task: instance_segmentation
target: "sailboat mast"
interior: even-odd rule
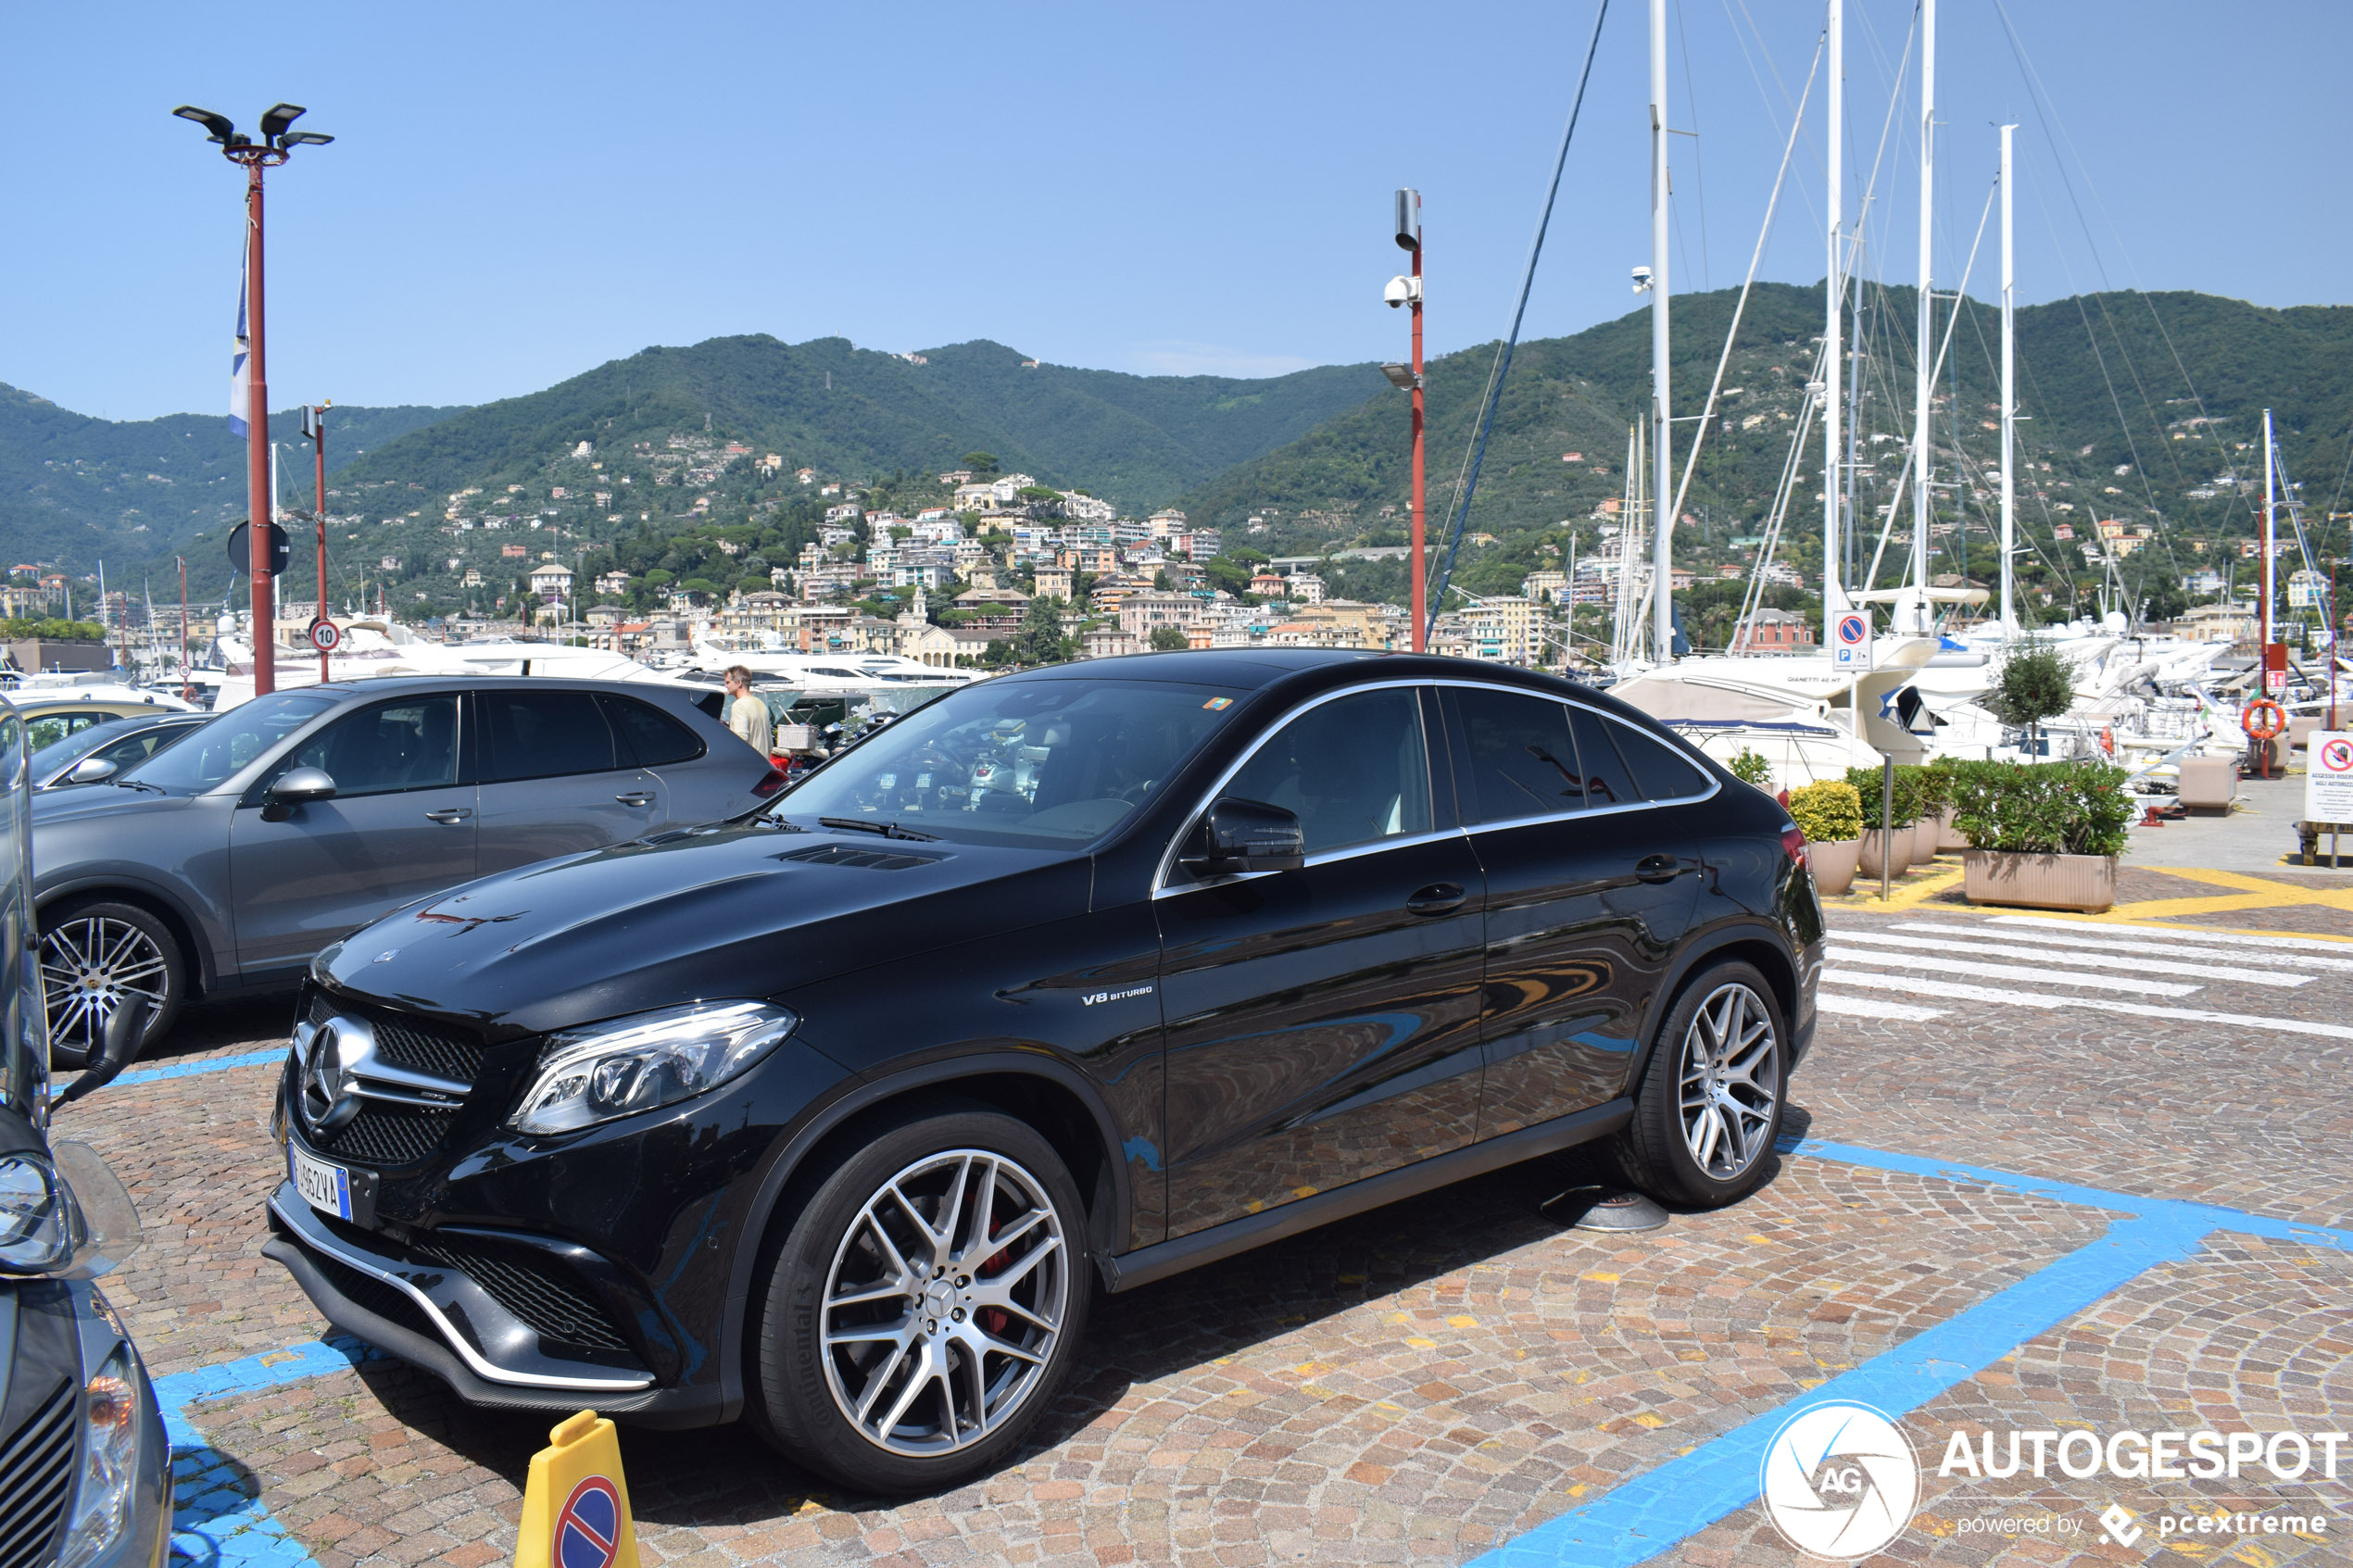
[[[2013,561],[2015,520],[2014,258],[2013,245],[2013,123],[2000,126],[2001,257],[2001,445],[1999,623],[2005,644],[2015,633]]]
[[[2264,500],[2259,540],[2259,696],[2268,696],[2270,693],[2260,687],[2268,675],[2269,649],[2274,639],[2273,574],[2275,525],[2275,506],[2274,477],[2276,470],[2272,410],[2266,408],[2263,415],[2264,470]]]
[[[1674,489],[1670,456],[1669,316],[1669,182],[1667,112],[1667,0],[1650,0],[1650,44],[1652,169],[1652,343],[1653,380],[1651,453],[1652,466],[1653,655],[1663,665],[1673,658],[1670,558]]]
[[[1935,0],[1922,0],[1922,95],[1919,126],[1919,173],[1918,323],[1916,341],[1916,414],[1913,458],[1914,482],[1913,578],[1918,625],[1905,630],[1927,632],[1933,623],[1927,601],[1929,526],[1931,514],[1931,406],[1933,370],[1931,280],[1935,31]]]
[[[1824,452],[1823,616],[1819,645],[1826,650],[1836,646],[1835,623],[1845,607],[1840,578],[1840,504],[1842,333],[1844,282],[1843,275],[1843,0],[1829,0],[1826,23],[1828,80],[1827,157],[1828,256],[1823,408]]]

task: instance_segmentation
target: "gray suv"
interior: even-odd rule
[[[310,685],[261,697],[219,715],[185,740],[97,786],[36,796],[32,816],[38,915],[52,1047],[61,1063],[80,1064],[127,993],[146,996],[154,1009],[146,1038],[160,1037],[189,997],[293,986],[316,951],[395,908],[479,876],[746,811],[782,786],[785,776],[719,721],[720,694],[649,683],[409,677]]]

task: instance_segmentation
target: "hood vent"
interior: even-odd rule
[[[843,844],[827,844],[783,852],[774,857],[777,860],[890,871],[907,870],[944,860],[949,856],[893,849],[873,848]]]

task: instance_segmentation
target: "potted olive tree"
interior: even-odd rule
[[[1791,817],[1808,841],[1807,855],[1818,894],[1830,896],[1843,895],[1850,889],[1859,868],[1863,818],[1861,798],[1856,787],[1841,780],[1825,780],[1791,791],[1789,805]]]
[[[2116,859],[2124,847],[2133,809],[2123,769],[2103,762],[2086,761],[2033,765],[1996,764],[1968,768],[1957,779],[1956,823],[1973,847],[1965,853],[1965,896],[1973,902],[2099,913],[2114,905]]]

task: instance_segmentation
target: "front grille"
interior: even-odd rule
[[[553,1344],[607,1352],[628,1353],[630,1348],[607,1312],[561,1273],[560,1266],[521,1249],[444,1234],[433,1244],[416,1244],[414,1253],[466,1273],[510,1312]]]
[[[469,1083],[479,1077],[483,1063],[483,1049],[472,1041],[410,1021],[363,1011],[384,1058],[400,1066]],[[313,995],[308,1016],[313,1024],[322,1023],[341,1010],[323,992]]]
[[[366,1102],[353,1119],[333,1134],[311,1140],[321,1151],[341,1160],[370,1166],[400,1166],[418,1163],[439,1150],[457,1114],[454,1110],[416,1108],[383,1102]]]
[[[24,1568],[51,1560],[51,1549],[70,1489],[74,1471],[76,1397],[72,1383],[66,1380],[0,1449],[0,1568]]]
[[[396,1287],[327,1255],[306,1248],[303,1253],[333,1289],[355,1305],[396,1325],[435,1339],[439,1333],[411,1298]]]

